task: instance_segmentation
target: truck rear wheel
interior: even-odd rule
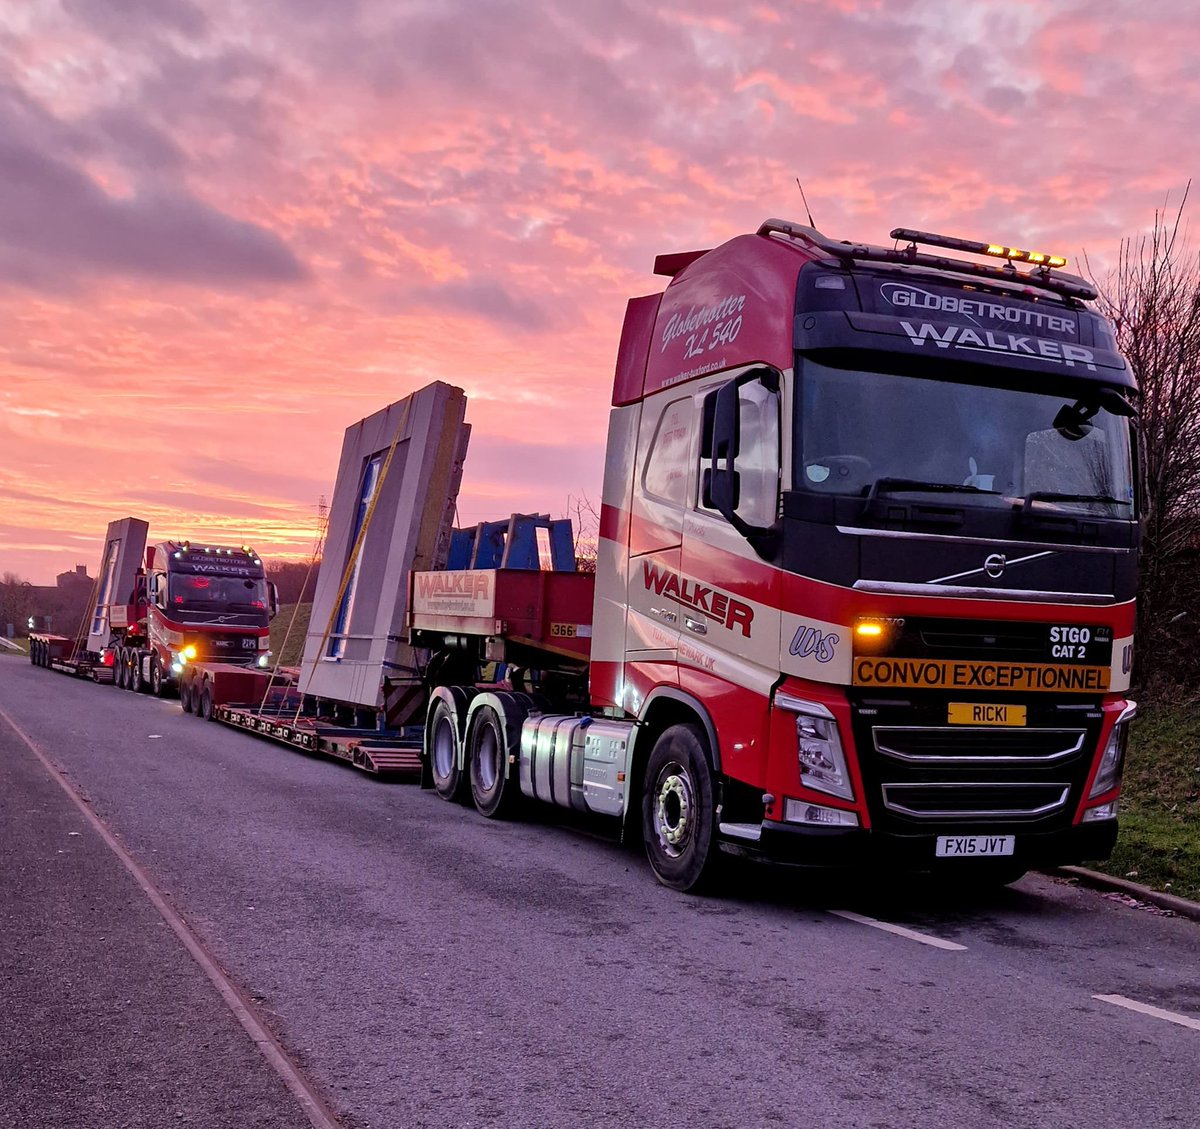
[[[144,653],[140,651],[133,651],[130,655],[129,689],[136,694],[145,691],[145,680],[143,676],[143,667]]]
[[[213,715],[213,697],[210,685],[206,682],[199,691],[198,707],[196,713],[202,718],[206,720],[214,720]]]
[[[180,700],[183,711],[189,714],[193,713],[195,706],[193,699],[193,680],[186,672],[182,679],[180,687]]]
[[[472,798],[479,812],[489,818],[501,818],[510,813],[519,793],[518,783],[509,772],[508,753],[501,721],[495,710],[489,706],[480,706],[472,717],[466,745],[466,757]]]
[[[448,800],[460,799],[463,791],[464,777],[458,763],[459,743],[456,717],[449,703],[442,699],[437,699],[430,712],[427,728],[429,735],[429,760],[434,786],[439,795]]]
[[[713,780],[700,730],[688,724],[677,724],[666,729],[655,743],[646,767],[642,793],[642,827],[647,856],[657,879],[668,887],[684,892],[698,892],[713,879],[718,853],[715,837],[715,813]]]
[[[123,646],[115,651],[114,668],[114,677],[116,685],[121,689],[128,689],[129,671],[129,654]]]

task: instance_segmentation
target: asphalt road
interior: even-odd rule
[[[795,1126],[1193,1126],[1200,1123],[1200,926],[1041,876],[965,904],[920,887],[874,891],[817,883],[801,874],[745,868],[724,898],[694,899],[658,887],[640,856],[555,820],[494,824],[407,784],[389,784],[182,714],[180,707],[0,659],[0,708],[63,772],[196,932],[346,1126]],[[305,1125],[304,1114],[103,840],[85,825],[26,743],[0,718],[0,1125]],[[125,1092],[120,1118],[86,1105],[100,1080]],[[94,915],[109,915],[119,932],[84,929]]]

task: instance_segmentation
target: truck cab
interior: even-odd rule
[[[658,269],[672,278],[664,294],[630,301],[617,365],[603,501],[591,673],[592,704],[637,721],[642,752],[667,725],[694,727],[713,783],[714,839],[745,853],[822,864],[886,859],[923,869],[973,863],[980,874],[1107,856],[1115,838],[1120,770],[1128,724],[1138,540],[1133,379],[1106,323],[1083,303],[1094,294],[1084,281],[1049,268],[1047,255],[898,229],[896,248],[834,242],[810,228],[772,220],[713,251],[661,258]],[[702,872],[704,787],[683,760],[647,782],[647,848],[660,876],[685,886]],[[920,244],[973,253],[984,261],[922,252]],[[691,845],[695,867],[678,865]]]
[[[168,540],[147,548],[145,568],[139,571],[136,590],[128,607],[112,610],[113,626],[126,628],[114,647],[117,685],[137,690],[145,686],[160,696],[176,686],[188,662],[204,661],[266,666],[269,658],[269,622],[277,609],[276,587],[267,581],[262,560],[250,546],[230,546]]]

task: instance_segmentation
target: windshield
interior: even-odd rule
[[[1133,518],[1133,490],[1128,420],[1086,401],[1076,411],[1076,394],[1046,393],[835,368],[804,360],[798,387],[794,487],[803,492],[873,497],[885,494],[943,495],[956,506],[1011,506],[1016,502],[1112,517]]]
[[[176,573],[170,576],[170,602],[172,607],[184,610],[227,611],[251,612],[266,610],[266,582],[262,579],[253,579]]]

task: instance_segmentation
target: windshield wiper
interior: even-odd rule
[[[1035,491],[1025,496],[1022,508],[1028,508],[1033,501],[1059,502],[1102,503],[1106,504],[1131,506],[1133,501],[1119,499],[1109,495],[1093,494],[1064,493],[1049,491]]]
[[[882,477],[874,481],[865,498],[868,504],[879,494],[900,491],[935,493],[961,493],[999,495],[1000,491],[985,489],[971,485],[935,482],[895,477]]]

